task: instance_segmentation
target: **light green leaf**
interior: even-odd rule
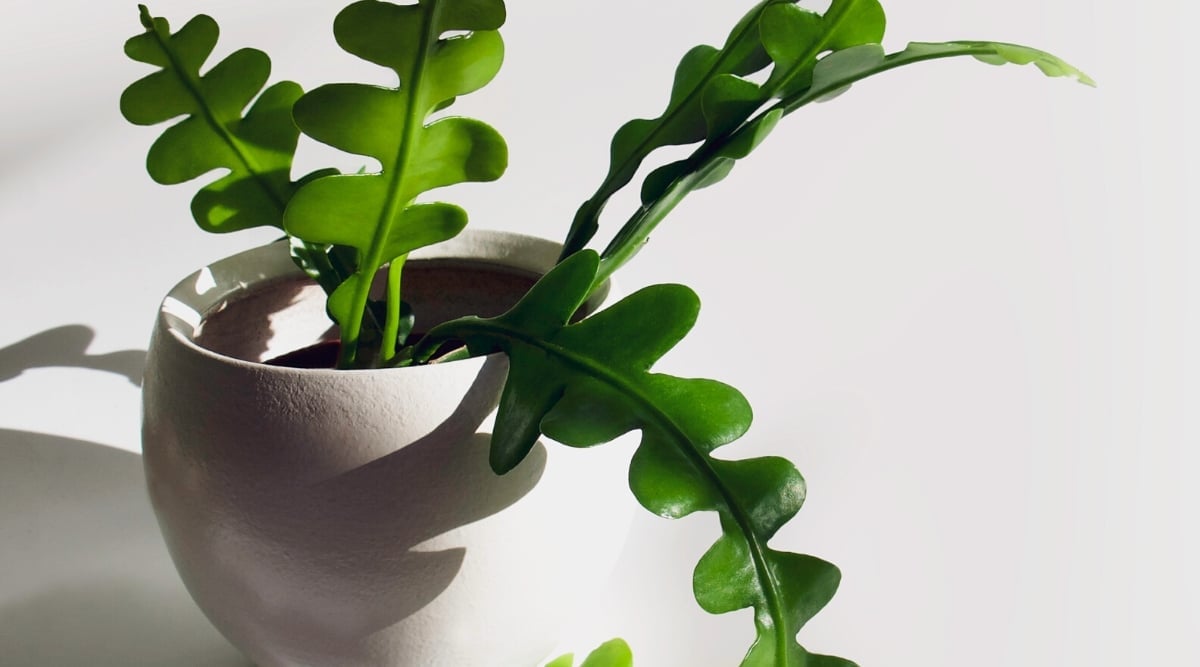
[[[632,653],[627,643],[620,639],[612,639],[602,645],[591,653],[579,667],[633,667],[633,658]],[[574,654],[565,654],[549,663],[544,667],[572,667],[574,663]]]
[[[165,130],[149,151],[146,170],[159,183],[176,184],[195,179],[213,170],[226,169],[228,173],[202,188],[192,201],[192,214],[203,229],[214,232],[227,232],[258,226],[282,227],[283,209],[297,186],[289,178],[299,131],[291,121],[291,106],[302,95],[299,85],[285,81],[262,90],[270,74],[270,61],[263,52],[252,49],[237,50],[202,75],[200,70],[218,41],[219,29],[213,18],[199,14],[173,35],[166,19],[151,17],[145,6],[140,7],[145,32],[126,41],[125,52],[132,59],[161,68],[129,86],[121,95],[120,108],[127,121],[141,125],[154,125],[183,116],[183,120]],[[243,118],[243,112],[253,100],[253,105]]]
[[[632,652],[626,642],[620,639],[615,639],[607,641],[591,653],[579,667],[633,667],[633,662]]]
[[[1052,54],[1025,46],[985,41],[961,41],[941,43],[911,43],[902,51],[886,55],[880,45],[862,45],[831,54],[821,60],[815,68],[811,87],[784,101],[788,114],[810,102],[820,101],[862,79],[899,67],[935,59],[969,56],[990,64],[1034,64],[1047,76],[1073,78],[1086,85],[1094,86],[1095,82],[1084,73]]]
[[[381,164],[380,172],[331,176],[303,185],[289,205],[284,219],[286,231],[310,242],[343,245],[359,251],[358,276],[342,332],[342,367],[359,365],[359,326],[366,310],[371,279],[385,264],[403,262],[409,251],[449,239],[460,232],[468,220],[460,207],[442,203],[418,203],[416,198],[429,191],[458,183],[491,181],[500,177],[507,166],[507,147],[498,132],[481,121],[463,118],[429,119],[430,114],[493,79],[503,59],[503,43],[496,29],[504,22],[505,10],[502,0],[425,0],[407,5],[369,0],[351,4],[338,14],[333,28],[337,41],[346,51],[394,71],[400,83],[394,88],[352,83],[329,84],[315,89],[295,103],[294,116],[302,131],[315,139],[350,153],[374,158]],[[399,280],[389,287],[388,301],[399,301]],[[384,331],[398,328],[390,321]]]

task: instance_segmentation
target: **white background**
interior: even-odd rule
[[[774,544],[831,559],[845,574],[839,596],[800,635],[805,646],[877,666],[1199,665],[1200,589],[1196,472],[1200,467],[1200,295],[1196,132],[1195,5],[1183,2],[920,0],[890,3],[889,51],[910,40],[995,39],[1045,47],[1081,67],[1100,83],[1095,90],[1013,65],[998,69],[967,60],[920,65],[860,84],[839,99],[794,115],[724,183],[685,202],[620,278],[626,289],[660,281],[694,286],[706,306],[696,330],[661,366],[675,373],[719,378],[740,388],[756,407],[756,427],[726,454],[785,453],[809,478],[809,502]],[[232,667],[243,664],[192,608],[164,558],[139,483],[138,444],[139,393],[125,376],[79,366],[128,369],[128,355],[83,359],[84,340],[44,334],[57,345],[3,349],[33,335],[74,323],[94,330],[89,356],[144,348],[156,302],[180,277],[214,259],[273,237],[269,231],[219,237],[197,231],[187,215],[190,187],[163,188],[144,176],[143,157],[157,130],[127,126],[116,111],[121,88],[150,70],[121,56],[121,43],[139,30],[133,2],[4,0],[0,47],[0,222],[4,231],[0,285],[0,368],[12,376],[0,384],[0,665]],[[450,196],[470,210],[475,225],[561,238],[575,209],[603,175],[610,133],[625,119],[658,115],[678,56],[698,42],[719,43],[750,2],[516,0],[510,4],[507,65],[493,86],[461,102],[460,110],[497,125],[512,147],[511,171],[499,185],[465,187]],[[748,613],[710,618],[690,598],[691,568],[717,533],[712,515],[670,522],[642,516],[606,595],[563,644],[581,651],[612,635],[627,637],[644,667],[735,665],[752,635]],[[160,0],[150,7],[179,26],[196,11],[214,14],[225,28],[220,53],[251,44],[273,53],[276,75],[312,87],[332,80],[386,80],[379,71],[336,50],[327,27],[341,2]],[[305,145],[300,162],[315,168],[324,154]]]

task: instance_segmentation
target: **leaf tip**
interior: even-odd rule
[[[146,30],[153,30],[154,26],[153,19],[150,14],[147,5],[143,4],[139,4],[138,6],[140,22]]]

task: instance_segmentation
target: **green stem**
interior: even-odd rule
[[[401,283],[403,268],[407,255],[393,259],[388,268],[388,275],[386,303],[386,315],[385,324],[382,335],[380,363],[385,366],[395,358],[399,333],[401,314]]]
[[[406,176],[417,133],[422,129],[421,91],[425,65],[438,37],[434,29],[439,23],[440,7],[439,0],[429,0],[431,7],[424,17],[419,50],[420,57],[414,58],[408,77],[400,77],[410,87],[405,114],[404,129],[388,184],[384,207],[380,213],[370,247],[359,269],[360,279],[354,294],[352,313],[360,313],[359,317],[352,317],[343,334],[342,352],[340,365],[353,368],[358,361],[358,346],[361,329],[362,314],[366,309],[371,285],[375,273],[385,260],[382,255],[391,231],[393,221],[410,202],[401,201],[399,196],[403,180]]]

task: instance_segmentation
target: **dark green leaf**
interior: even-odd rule
[[[584,247],[598,228],[598,218],[609,199],[633,179],[643,161],[654,151],[665,146],[695,143],[711,136],[713,130],[728,129],[730,112],[720,111],[713,121],[706,117],[705,104],[712,108],[757,106],[762,100],[755,102],[758,86],[737,78],[761,70],[770,63],[758,37],[758,22],[764,11],[773,5],[788,3],[794,0],[762,0],[743,17],[732,30],[721,49],[705,45],[697,46],[686,53],[678,66],[666,110],[657,119],[636,119],[628,122],[615,133],[611,146],[609,172],[596,192],[578,210],[563,251],[564,257]],[[717,91],[707,92],[714,81],[721,81]]]
[[[881,43],[886,25],[885,15],[878,0],[834,0],[823,16],[790,4],[771,6],[761,22],[761,35],[764,47],[776,64],[766,85],[773,97],[786,97],[809,85],[814,65],[821,54],[864,44]]]
[[[538,282],[515,308],[495,319],[465,318],[435,327],[422,346],[435,346],[447,339],[461,339],[476,352],[501,350],[510,357],[510,370],[493,435],[493,463],[499,473],[514,467],[542,434],[576,446],[594,446],[632,430],[641,430],[641,442],[631,460],[628,483],[639,503],[654,513],[675,519],[698,511],[716,511],[723,534],[695,568],[695,596],[704,608],[717,614],[749,607],[754,608],[757,637],[743,665],[782,667],[804,666],[807,654],[796,641],[796,633],[831,597],[840,577],[835,567],[816,558],[771,549],[767,541],[799,510],[804,498],[804,482],[790,462],[774,457],[743,460],[714,459],[713,451],[743,435],[751,423],[751,407],[736,389],[715,381],[651,373],[651,366],[689,331],[700,306],[694,293],[679,285],[656,285],[637,292],[578,323],[568,321],[588,293],[600,264],[594,251],[582,251],[571,256]]]

